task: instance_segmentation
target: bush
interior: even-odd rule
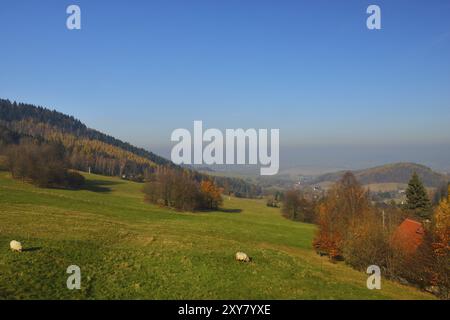
[[[266,205],[266,206],[275,208],[279,208],[280,204],[279,205],[279,201],[276,200],[274,196],[270,196],[267,198]]]

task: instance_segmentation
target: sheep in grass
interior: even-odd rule
[[[249,256],[245,253],[241,252],[237,252],[235,256],[235,258],[237,261],[246,262],[250,262],[250,260]]]
[[[21,252],[22,252],[22,247],[21,243],[15,240],[14,240],[10,242],[10,247],[12,251]]]

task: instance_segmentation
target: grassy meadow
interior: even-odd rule
[[[225,198],[224,210],[207,213],[181,213],[144,203],[141,184],[95,175],[85,175],[88,184],[85,190],[76,191],[53,189],[39,189],[29,184],[11,179],[9,173],[2,171],[0,175],[0,299],[430,299],[434,297],[413,288],[382,279],[382,290],[367,290],[366,285],[367,274],[354,270],[342,263],[333,264],[313,251],[310,245],[316,228],[312,225],[289,221],[281,217],[278,209],[266,207],[263,200]],[[82,290],[68,290],[66,269],[71,264],[79,265],[82,275]],[[236,251],[243,251],[253,258],[251,263],[239,263],[233,259]],[[19,253],[10,252],[9,243],[12,239],[21,241],[26,251]]]

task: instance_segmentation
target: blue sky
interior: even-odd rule
[[[450,145],[450,1],[359,1],[355,0],[315,1],[220,0],[148,1],[73,1],[54,0],[38,1],[2,0],[0,4],[0,97],[46,106],[77,117],[90,126],[138,145],[165,153],[170,146],[170,133],[176,128],[192,128],[192,120],[203,120],[205,127],[230,128],[280,128],[282,146],[299,150],[304,148],[349,146],[356,154],[360,145],[393,148],[398,147],[414,150],[421,146],[435,146]],[[82,13],[82,31],[66,30],[66,7],[71,4],[80,5]],[[369,4],[379,4],[382,14],[382,30],[371,31],[366,28],[366,9]],[[415,157],[405,152],[394,159],[415,161]],[[450,156],[439,153],[439,163],[450,161]]]

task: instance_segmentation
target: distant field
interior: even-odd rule
[[[12,180],[7,172],[0,172],[0,299],[359,299],[428,299],[434,297],[410,287],[383,280],[381,290],[367,290],[366,285],[367,276],[342,264],[333,264],[315,254],[311,248],[311,241],[316,228],[312,225],[293,222],[281,217],[278,209],[267,208],[263,200],[225,199],[225,209],[219,212],[205,213],[178,213],[144,203],[140,184],[94,175],[86,175],[89,183],[88,190],[78,191],[39,189],[27,184]],[[82,274],[82,290],[69,291],[66,287],[66,268],[72,264],[80,265]],[[254,260],[250,263],[239,263],[234,260],[234,253],[239,250],[248,253]],[[13,239],[21,241],[27,250],[21,253],[14,253],[9,250],[9,242]]]
[[[407,184],[397,183],[374,183],[370,184],[367,184],[363,186],[366,188],[371,190],[369,191],[376,192],[383,192],[396,191],[401,189],[406,190],[407,186]]]

